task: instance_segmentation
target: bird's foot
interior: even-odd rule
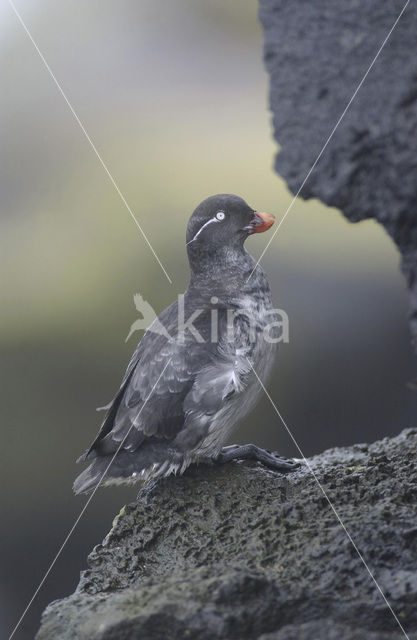
[[[291,460],[285,460],[277,457],[271,453],[252,444],[248,444],[244,445],[231,445],[223,448],[214,462],[223,463],[238,459],[247,460],[252,460],[260,462],[265,466],[271,469],[282,472],[287,472],[292,471],[299,467],[299,463]]]

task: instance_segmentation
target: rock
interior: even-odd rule
[[[183,477],[171,477],[159,483],[140,500],[123,508],[103,543],[92,550],[75,594],[47,606],[37,640],[64,640],[192,639],[332,640],[401,640],[405,637],[307,465],[285,477],[251,463],[232,463],[222,466],[201,466],[188,469]],[[311,467],[410,638],[417,638],[417,430],[406,430],[394,439],[329,450],[308,460]]]
[[[410,321],[411,332],[417,352],[417,57],[416,50],[417,12],[410,3],[299,195],[304,198],[317,198],[329,205],[339,208],[350,221],[355,222],[372,217],[384,226],[399,248],[402,258],[402,268],[409,287],[411,308]],[[285,179],[293,194],[297,192],[399,14],[405,2],[381,2],[377,0],[342,0],[338,2],[302,0],[292,3],[281,0],[260,0],[260,17],[265,36],[264,59],[270,78],[270,97],[275,137],[280,147],[275,163],[276,171]]]

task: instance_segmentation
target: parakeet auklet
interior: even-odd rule
[[[256,405],[261,389],[252,367],[263,381],[268,377],[274,360],[276,344],[272,335],[277,318],[273,310],[269,285],[263,270],[245,250],[244,243],[249,234],[266,231],[274,222],[273,216],[253,210],[242,198],[229,194],[208,197],[195,209],[188,223],[186,237],[191,276],[185,295],[163,311],[157,321],[164,331],[147,330],[132,357],[117,395],[106,408],[107,412],[99,433],[89,449],[78,461],[92,461],[91,465],[78,476],[74,484],[74,493],[88,492],[101,483],[138,482],[182,472],[192,463],[213,461],[224,462],[238,458],[255,459],[274,469],[288,471],[297,467],[295,463],[280,459],[253,445],[223,447],[234,427]]]

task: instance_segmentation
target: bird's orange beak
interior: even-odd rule
[[[255,214],[255,219],[252,225],[252,233],[259,233],[267,231],[275,222],[275,217],[271,214],[263,212],[258,212],[258,210]]]

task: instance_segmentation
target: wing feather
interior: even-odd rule
[[[96,438],[87,452],[80,460],[88,459],[115,452],[123,440],[123,449],[135,450],[148,438],[158,438],[173,439],[183,426],[185,417],[183,405],[184,399],[192,387],[197,372],[212,356],[207,345],[197,343],[191,335],[182,343],[170,338],[163,334],[156,334],[148,331],[143,337],[132,357],[125,374],[119,391],[107,409],[106,415]],[[170,335],[177,335],[177,301],[162,313],[159,319]],[[168,364],[159,382],[157,381],[168,361]]]
[[[124,450],[134,451],[146,441],[158,439],[189,443],[205,436],[211,417],[221,408],[222,404],[244,388],[247,372],[242,358],[238,358],[232,345],[213,343],[208,340],[210,321],[210,307],[198,318],[198,330],[207,339],[202,343],[197,341],[191,333],[185,333],[183,342],[169,337],[177,336],[178,306],[177,302],[165,310],[158,318],[169,334],[146,331],[128,366],[119,391],[110,405],[98,435],[88,451],[81,459],[88,459],[114,453],[123,441]]]

